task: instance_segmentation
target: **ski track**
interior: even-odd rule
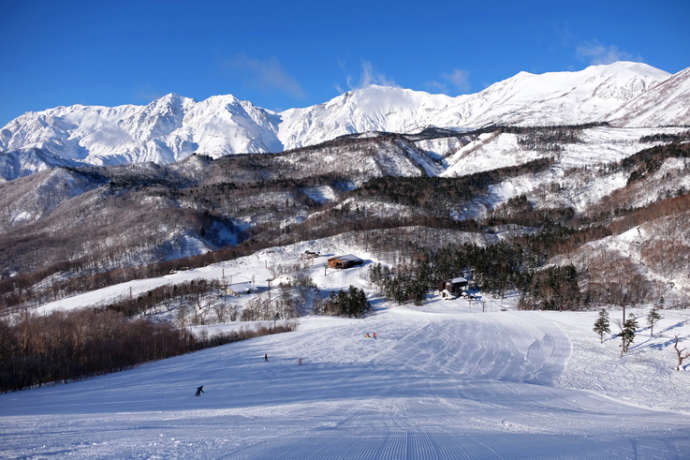
[[[527,312],[451,313],[398,308],[382,310],[362,320],[308,318],[296,332],[263,337],[144,365],[130,370],[72,383],[0,395],[0,458],[175,458],[250,459],[381,459],[564,458],[688,458],[690,422],[683,415],[634,407],[596,394],[556,386],[572,353],[570,340],[553,320]],[[203,382],[208,393],[194,398],[193,389]],[[364,333],[375,331],[378,339],[365,338]],[[263,361],[263,352],[268,352],[269,363]]]

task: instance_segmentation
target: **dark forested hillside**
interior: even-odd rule
[[[198,154],[166,167],[150,163],[126,166],[102,167],[66,165],[0,184],[0,304],[7,308],[36,304],[74,293],[146,276],[157,276],[179,267],[199,266],[248,254],[261,248],[350,232],[359,233],[367,246],[389,247],[392,241],[410,241],[413,245],[402,245],[409,255],[416,248],[433,249],[439,246],[437,234],[449,241],[460,231],[479,235],[488,244],[506,240],[514,249],[529,250],[538,266],[559,255],[574,254],[588,244],[647,223],[687,213],[688,143],[682,143],[684,134],[638,135],[639,149],[617,161],[573,164],[576,152],[587,151],[591,137],[612,130],[604,124],[574,126],[534,127],[489,127],[469,132],[429,129],[414,135],[380,133],[369,136],[346,136],[321,144],[276,154],[242,154],[213,159]],[[668,243],[646,241],[645,254],[651,264]],[[512,157],[492,153],[491,141],[511,146]],[[593,281],[588,289],[592,297],[603,296]],[[577,269],[590,273],[595,264],[581,263]],[[674,242],[683,254],[685,240]],[[583,274],[581,284],[593,277]]]

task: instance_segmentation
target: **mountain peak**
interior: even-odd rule
[[[173,106],[178,107],[182,106],[186,102],[193,102],[192,98],[187,98],[171,92],[164,95],[150,102],[146,107],[171,107]]]
[[[678,72],[627,102],[607,117],[616,125],[632,127],[665,126],[675,126],[688,125],[690,121],[690,67]]]
[[[177,94],[178,93],[176,93],[172,92],[168,93],[157,99],[160,100],[165,100],[167,101],[179,99],[182,97]]]
[[[620,78],[648,78],[660,80],[668,78],[671,74],[663,70],[654,67],[642,62],[626,61],[618,61],[607,64],[597,64],[591,65],[586,68],[582,72],[589,74],[599,74],[614,75]]]

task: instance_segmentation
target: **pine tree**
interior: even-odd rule
[[[634,340],[635,332],[638,327],[637,319],[636,319],[635,315],[631,313],[628,318],[623,325],[623,329],[620,334],[622,340],[621,351],[621,356],[628,351],[630,345]]]
[[[593,331],[600,335],[600,343],[603,343],[603,335],[610,332],[610,327],[609,318],[607,310],[602,308],[603,309],[599,312],[599,316],[597,320],[594,324]]]
[[[653,329],[656,322],[662,318],[661,314],[658,311],[658,307],[654,306],[650,311],[647,317],[647,321],[650,327],[650,337],[653,337]]]

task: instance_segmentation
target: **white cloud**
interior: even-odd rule
[[[362,59],[361,64],[361,71],[358,82],[349,74],[345,74],[345,88],[352,90],[363,88],[373,85],[391,86],[396,87],[398,86],[395,81],[384,74],[376,71],[371,62]],[[339,59],[338,66],[345,71],[345,62]],[[343,86],[337,83],[335,87],[338,92],[343,92]]]
[[[469,72],[461,69],[454,69],[448,73],[442,73],[439,79],[430,81],[426,83],[427,88],[433,91],[438,91],[444,93],[466,93],[470,90],[471,86],[469,78]]]
[[[469,72],[464,70],[459,69],[455,69],[450,73],[446,73],[442,74],[442,78],[449,82],[457,91],[461,92],[465,92],[469,91],[470,87],[469,76]]]
[[[623,60],[640,61],[644,60],[640,56],[636,56],[626,51],[620,49],[615,45],[605,45],[596,40],[590,42],[586,42],[576,47],[576,53],[579,59],[583,60],[595,65],[602,64],[608,64]]]
[[[261,89],[272,90],[277,90],[287,94],[295,98],[304,98],[305,92],[296,79],[285,71],[276,57],[270,57],[266,59],[262,59],[252,58],[245,55],[238,55],[227,62],[231,68],[246,73],[244,75],[251,84]]]
[[[388,86],[397,86],[395,82],[387,77],[383,74],[375,71],[371,62],[367,61],[362,61],[362,72],[359,87],[365,87],[370,86],[375,84],[379,85]]]

